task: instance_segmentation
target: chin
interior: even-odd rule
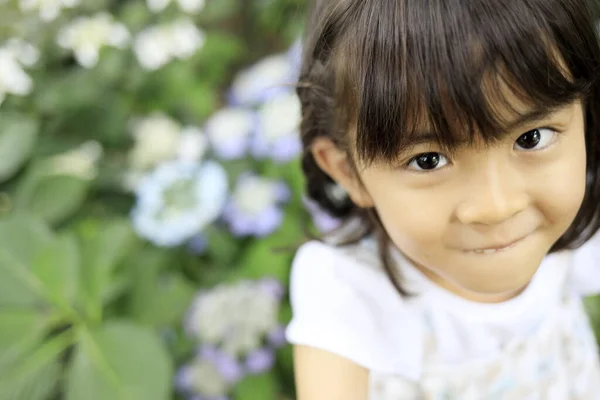
[[[463,289],[469,293],[468,297],[474,300],[484,302],[499,302],[507,300],[519,295],[529,284],[531,280],[531,276],[529,279],[517,280],[511,279],[511,281],[501,280],[488,280],[485,282],[469,282],[469,284],[461,285]]]

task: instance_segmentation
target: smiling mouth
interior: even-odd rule
[[[514,247],[530,235],[526,235],[526,236],[504,245],[488,247],[487,248],[473,249],[466,250],[467,253],[483,254],[485,255],[499,253],[510,249]]]

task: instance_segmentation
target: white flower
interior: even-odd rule
[[[301,105],[299,99],[295,93],[290,91],[279,95],[269,100],[260,108],[259,113],[260,134],[269,142],[274,142],[284,136],[296,133],[301,120]]]
[[[158,112],[148,117],[139,119],[133,122],[132,128],[135,144],[129,155],[130,164],[133,169],[140,170],[144,170],[155,166],[162,162],[173,159],[178,152],[181,133],[182,128],[180,124],[167,116]]]
[[[206,132],[213,148],[220,157],[227,159],[231,159],[238,158],[244,155],[248,147],[251,135],[255,128],[255,113],[245,108],[229,107],[218,111],[206,122]]]
[[[133,226],[140,236],[147,238],[157,245],[166,247],[179,245],[199,233],[208,225],[215,221],[220,215],[226,203],[228,188],[227,175],[222,166],[213,162],[206,162],[200,166],[189,163],[175,161],[163,164],[142,180],[136,191],[136,204],[132,212]]]
[[[260,347],[265,335],[274,330],[278,324],[279,298],[265,290],[259,282],[241,282],[233,285],[221,285],[204,294],[200,294],[193,303],[187,316],[186,325],[188,332],[194,335],[203,342],[219,346],[226,352],[233,355],[243,355]]]
[[[135,143],[129,155],[129,164],[135,170],[146,170],[154,167],[163,162],[176,159],[189,162],[196,162],[202,159],[208,147],[208,140],[203,131],[196,127],[192,126],[183,127],[176,121],[161,113],[155,113],[147,117],[132,121],[132,132]]]
[[[25,12],[34,10],[38,10],[41,19],[47,22],[54,20],[60,13],[63,8],[72,8],[78,5],[80,1],[78,0],[20,0],[19,3],[20,9]]]
[[[39,57],[39,52],[34,47],[19,40],[14,39],[7,42],[4,46],[0,48],[0,102],[1,104],[7,94],[11,94],[23,96],[28,95],[33,90],[33,81],[29,75],[23,70],[23,65],[28,66],[33,65]]]
[[[40,56],[40,51],[36,47],[31,44],[26,42],[19,38],[10,38],[5,44],[5,48],[12,53],[15,58],[19,62],[23,65],[29,67],[33,66],[39,60]]]
[[[204,44],[205,40],[205,34],[188,18],[181,18],[173,22],[166,24],[149,27],[142,31],[136,38],[134,44],[134,51],[141,66],[149,70],[156,70],[162,67],[174,59],[187,59],[194,55]]]
[[[93,67],[98,63],[100,50],[103,46],[109,46],[117,48],[124,48],[129,42],[130,38],[130,34],[125,25],[115,21],[111,15],[105,12],[101,12],[92,17],[79,17],[60,31],[57,40],[58,44],[64,48],[73,50],[76,58],[79,64],[87,68]]]
[[[51,157],[49,161],[49,167],[46,173],[53,175],[67,175],[77,177],[86,180],[92,180],[96,178],[98,173],[97,164],[102,156],[103,152],[102,146],[97,141],[87,141],[77,148],[68,152]]]
[[[183,11],[189,13],[198,13],[204,8],[205,4],[205,0],[178,0],[178,4]],[[147,0],[147,4],[150,10],[155,13],[163,11],[171,2],[171,0]]]
[[[290,57],[286,54],[282,54],[268,57],[260,61],[249,69],[240,73],[235,79],[231,89],[231,93],[232,101],[237,104],[247,106],[252,106],[267,99],[274,94],[282,90],[289,90],[290,86],[294,84],[294,66]]]
[[[177,159],[187,162],[196,162],[202,159],[208,147],[208,139],[202,130],[193,126],[189,126],[182,129],[180,133],[180,138],[177,150]]]
[[[195,358],[193,362],[182,368],[177,377],[178,385],[193,393],[200,393],[205,396],[224,396],[230,388],[229,384],[210,361],[205,359]]]

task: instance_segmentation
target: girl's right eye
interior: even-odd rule
[[[410,169],[418,171],[429,171],[441,168],[447,165],[450,161],[445,156],[439,153],[433,152],[421,154],[411,159],[407,166]]]

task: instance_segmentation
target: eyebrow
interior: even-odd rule
[[[555,114],[565,109],[569,105],[562,105],[550,108],[546,107],[543,107],[532,109],[523,114],[519,115],[516,119],[507,124],[503,130],[509,132],[523,126],[543,121]],[[405,141],[405,145],[407,150],[417,146],[425,144],[438,143],[439,139],[439,135],[429,131],[423,131],[421,132],[417,132]],[[463,145],[469,141],[468,139],[458,140],[459,145]]]

